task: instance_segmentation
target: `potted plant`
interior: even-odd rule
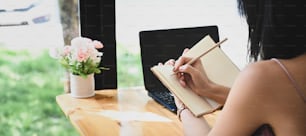
[[[71,40],[71,45],[66,45],[60,48],[54,48],[50,50],[50,56],[57,59],[62,66],[70,73],[70,82],[71,96],[77,98],[85,98],[90,97],[94,95],[94,74],[102,73],[102,70],[106,70],[109,68],[101,67],[99,66],[102,59],[103,54],[104,53],[97,51],[105,46],[99,41],[84,37],[76,37]]]

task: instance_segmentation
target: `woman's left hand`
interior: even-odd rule
[[[158,65],[169,65],[174,66],[175,64],[175,60],[173,59],[169,59],[169,60],[164,63],[165,64],[161,63],[158,63]],[[173,94],[175,102],[177,108],[178,107],[182,107],[183,103],[180,101],[182,100],[180,100],[174,95]]]

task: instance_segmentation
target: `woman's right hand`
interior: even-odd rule
[[[180,82],[180,83],[183,87],[187,87],[187,86],[192,90],[201,96],[207,96],[207,91],[211,89],[211,85],[214,84],[214,83],[209,80],[206,74],[203,66],[200,60],[200,59],[191,65],[187,64],[192,58],[185,57],[184,55],[187,51],[188,53],[188,49],[185,49],[182,56],[174,63],[174,72],[177,72],[177,76]]]
[[[191,65],[186,64],[192,59],[184,56],[184,54],[190,49],[185,49],[182,56],[176,61],[173,59],[171,59],[164,63],[159,63],[159,65],[170,65],[174,66],[173,72],[177,72],[177,77],[179,80],[180,84],[184,87],[188,87],[193,91],[199,95],[203,97],[207,97],[212,99],[216,101],[221,104],[224,104],[228,95],[230,88],[225,87],[214,83],[214,82],[210,81],[206,74],[206,73],[202,64],[200,60],[198,60],[194,63]]]

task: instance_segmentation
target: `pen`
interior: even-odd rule
[[[191,65],[192,64],[197,60],[211,51],[222,44],[224,42],[228,39],[226,38],[221,41],[215,44],[215,45],[205,52],[204,52],[198,56],[194,57],[193,59],[186,63],[187,64]]]
[[[197,56],[193,58],[189,61],[185,64],[187,64],[191,65],[192,64],[200,58],[208,53],[214,49],[219,46],[228,39],[226,38],[221,41],[217,43],[212,47],[208,50],[204,52],[198,56]],[[178,73],[179,72],[176,72],[171,75],[174,75]]]

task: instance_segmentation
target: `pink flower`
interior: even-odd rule
[[[84,37],[76,37],[72,39],[71,42],[71,46],[73,46],[77,48],[88,45],[89,44],[93,41],[92,40],[88,38]]]
[[[79,62],[83,62],[87,60],[89,56],[89,54],[88,50],[80,48],[77,50],[77,61]]]
[[[71,72],[71,73],[83,76],[85,76],[92,73],[98,73],[102,72],[98,69],[102,69],[99,66],[103,53],[98,51],[97,49],[103,48],[104,46],[100,41],[94,40],[84,37],[76,37],[71,40],[71,45],[67,45],[58,49],[50,50],[50,56],[59,59],[61,64]],[[89,59],[88,63],[82,63],[87,61]]]
[[[104,45],[99,41],[95,40],[94,39],[93,44],[96,49],[100,49],[104,47]]]
[[[70,46],[64,46],[63,53],[62,55],[65,56],[69,55],[71,51],[71,50]]]

